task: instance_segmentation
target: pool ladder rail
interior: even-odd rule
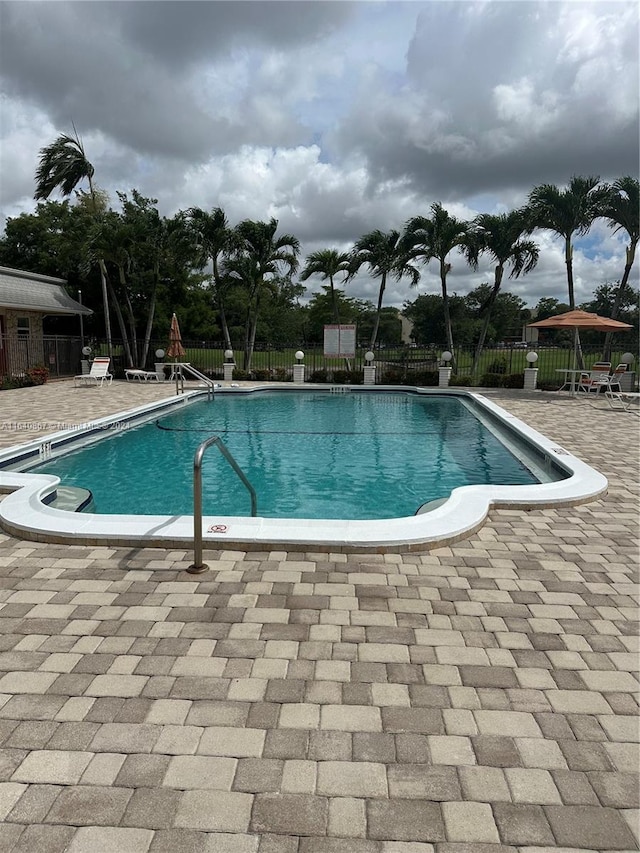
[[[185,371],[190,373],[196,378],[205,384],[207,388],[207,396],[208,400],[212,400],[214,396],[214,392],[215,386],[213,381],[189,363],[184,363],[180,362],[172,365],[175,378],[176,390],[176,396],[180,393],[184,393],[184,375]]]
[[[216,445],[238,476],[249,492],[251,500],[251,516],[255,517],[257,513],[257,499],[255,490],[229,450],[219,436],[212,436],[201,443],[196,451],[194,459],[194,562],[186,569],[188,573],[197,574],[207,571],[209,567],[203,561],[202,516],[202,463],[205,451],[212,445]]]

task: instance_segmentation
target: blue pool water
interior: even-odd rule
[[[403,392],[387,393],[268,392],[245,395],[216,395],[215,400],[197,402],[54,459],[29,470],[57,474],[63,484],[90,489],[95,499],[92,511],[102,513],[181,515],[193,512],[193,456],[200,443],[212,435],[220,435],[257,492],[258,515],[270,517],[360,519],[378,519],[413,515],[423,503],[448,496],[454,487],[471,484],[529,484],[540,482],[477,418],[461,398],[442,396],[423,397]],[[250,496],[217,448],[209,448],[203,462],[203,512],[208,515],[250,515]]]

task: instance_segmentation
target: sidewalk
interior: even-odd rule
[[[0,853],[476,853],[638,849],[638,523],[638,416],[552,395],[496,391],[491,398],[604,473],[611,483],[607,497],[582,506],[544,510],[494,510],[484,528],[450,548],[400,555],[206,551],[210,572],[196,577],[185,573],[192,552],[59,546],[0,538]],[[0,393],[0,447],[27,440],[52,423],[79,423],[174,393],[168,385],[114,382],[110,389],[80,389],[64,382]]]

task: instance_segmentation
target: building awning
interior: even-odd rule
[[[5,308],[13,310],[29,312],[36,312],[48,315],[91,315],[93,311],[70,297],[64,288],[65,280],[19,270],[4,267],[0,267],[0,310]]]

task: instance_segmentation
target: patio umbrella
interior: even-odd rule
[[[171,321],[169,336],[169,346],[167,350],[167,355],[175,360],[185,355],[185,351],[182,345],[181,335],[176,314],[173,313]]]
[[[629,324],[581,310],[573,310],[565,313],[553,316],[543,320],[528,324],[528,327],[537,328],[565,328],[574,330],[574,369],[576,368],[579,345],[579,329],[586,329],[599,330],[605,332],[627,331],[633,327]]]

